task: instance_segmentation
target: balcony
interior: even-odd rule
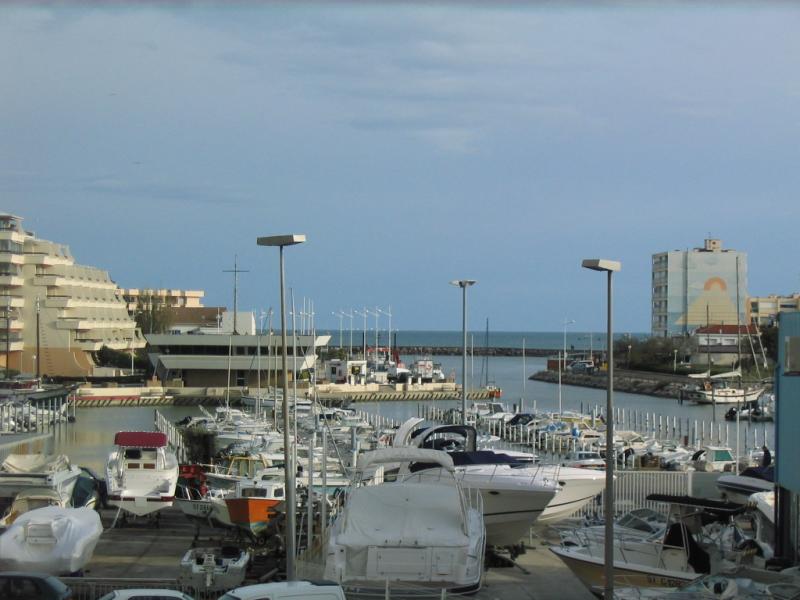
[[[24,285],[24,278],[20,276],[16,275],[0,275],[0,286],[21,287]]]
[[[10,252],[4,251],[0,251],[0,263],[13,264],[17,265],[21,265],[25,263],[25,257],[21,254]]]

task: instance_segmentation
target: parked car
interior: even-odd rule
[[[4,600],[66,600],[73,597],[70,588],[63,583],[57,578],[51,575],[37,573],[19,572],[0,572],[0,597]]]
[[[321,580],[313,581],[304,581],[280,582],[245,586],[234,589],[221,596],[218,600],[345,600],[345,596],[341,586],[334,582]]]
[[[167,589],[154,589],[141,588],[137,589],[130,589],[113,591],[100,598],[100,600],[193,600],[192,597],[180,591]]]

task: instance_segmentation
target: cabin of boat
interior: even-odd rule
[[[255,536],[261,535],[270,525],[283,507],[285,494],[285,486],[282,480],[267,480],[246,481],[238,483],[236,493],[225,496],[225,501],[228,511],[230,522],[234,525]]]

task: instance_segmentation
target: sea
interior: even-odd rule
[[[507,407],[522,411],[554,411],[560,409],[587,412],[606,406],[606,390],[559,385],[527,379],[531,375],[546,368],[546,359],[539,357],[467,357],[467,379],[469,388],[474,389],[489,384],[503,389],[501,400]],[[28,452],[65,453],[74,463],[91,468],[102,475],[107,455],[112,450],[114,433],[124,430],[153,430],[154,407],[78,408],[76,422],[60,428],[52,438],[31,443],[21,450]],[[614,406],[629,412],[649,413],[658,416],[708,423],[716,420],[715,427],[728,428],[731,441],[735,439],[735,424],[724,421],[724,414],[728,407],[679,403],[677,399],[661,398],[638,394],[614,392]],[[526,348],[563,348],[563,332],[490,332],[490,346],[521,348],[524,339]],[[439,401],[423,402],[390,401],[386,402],[353,404],[353,407],[400,421],[418,414],[423,404],[432,404],[444,408],[460,408],[460,401]],[[461,332],[445,331],[413,332],[399,332],[397,344],[403,346],[441,347],[461,345]],[[773,423],[741,424],[739,436],[743,446],[754,446],[755,439],[773,441]],[[433,356],[434,361],[440,364],[445,374],[461,381],[462,356]],[[168,418],[175,422],[188,415],[201,415],[198,407],[164,406],[157,409]],[[595,348],[604,346],[604,338],[597,333],[591,342],[576,332],[568,332],[567,345],[580,351],[582,342]],[[401,356],[407,362],[420,356]]]

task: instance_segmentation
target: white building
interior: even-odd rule
[[[22,218],[8,214],[0,214],[0,308],[6,325],[0,343],[0,363],[21,372],[41,375],[92,376],[96,368],[92,354],[105,346],[122,352],[144,347],[145,342],[128,312],[125,301],[118,294],[119,288],[110,278],[108,272],[94,267],[76,264],[67,246],[37,238],[22,228]]]

